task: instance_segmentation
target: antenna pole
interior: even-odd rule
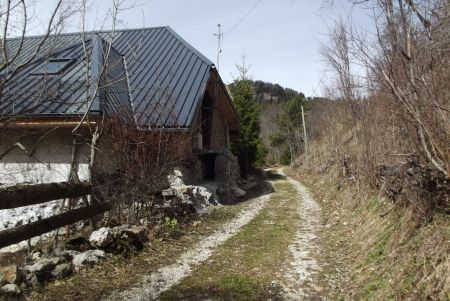
[[[218,24],[218,33],[213,35],[218,38],[217,59],[216,60],[216,67],[218,71],[219,69],[220,53],[222,52],[221,45],[223,37],[224,34],[221,31],[221,24]]]

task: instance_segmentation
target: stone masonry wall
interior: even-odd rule
[[[228,147],[227,142],[227,140],[228,130],[225,122],[219,110],[214,110],[213,114],[212,131],[211,147],[217,149],[224,148]]]

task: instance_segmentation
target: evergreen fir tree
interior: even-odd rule
[[[245,60],[244,59],[242,65],[238,65],[237,68],[240,74],[239,76],[230,87],[230,93],[237,110],[238,115],[240,122],[240,133],[239,138],[234,141],[232,145],[233,152],[238,155],[241,168],[241,172],[244,178],[255,165],[259,158],[257,157],[261,154],[260,125],[260,109],[258,104],[256,101],[252,82],[247,75],[248,68],[245,64]]]

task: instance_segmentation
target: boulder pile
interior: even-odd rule
[[[10,297],[17,297],[24,289],[41,286],[48,281],[65,278],[85,267],[94,265],[107,257],[107,253],[121,253],[132,252],[141,250],[148,239],[147,228],[140,226],[126,225],[110,228],[101,228],[91,233],[89,240],[79,237],[69,240],[65,245],[71,249],[61,250],[57,249],[50,254],[47,250],[37,250],[27,256],[25,265],[21,267],[15,265],[11,265],[0,267],[0,294],[6,295]]]

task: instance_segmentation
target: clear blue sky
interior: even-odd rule
[[[131,7],[120,14],[120,28],[131,28],[169,25],[185,39],[212,61],[216,61],[217,38],[213,36],[217,31],[217,24],[221,23],[224,32],[228,31],[241,20],[243,21],[224,37],[220,65],[220,73],[226,84],[232,81],[232,74],[236,74],[235,64],[241,60],[242,52],[246,53],[247,61],[251,66],[250,73],[253,78],[271,82],[303,92],[308,96],[316,96],[321,94],[319,82],[326,67],[322,61],[319,52],[321,44],[327,41],[327,26],[341,16],[345,19],[351,8],[347,5],[340,4],[332,8],[326,8],[324,0],[191,0],[137,0],[137,2],[129,1],[124,3],[122,7]],[[97,29],[99,22],[111,6],[111,0],[91,1],[88,17],[88,29]],[[54,0],[44,0],[38,3],[37,19],[45,20],[45,13],[53,6]],[[79,31],[79,20],[73,20],[65,31]],[[29,32],[35,34],[42,32],[42,25],[36,22]],[[366,12],[358,12],[356,21],[364,24]],[[256,3],[259,3],[246,18],[242,19]]]

